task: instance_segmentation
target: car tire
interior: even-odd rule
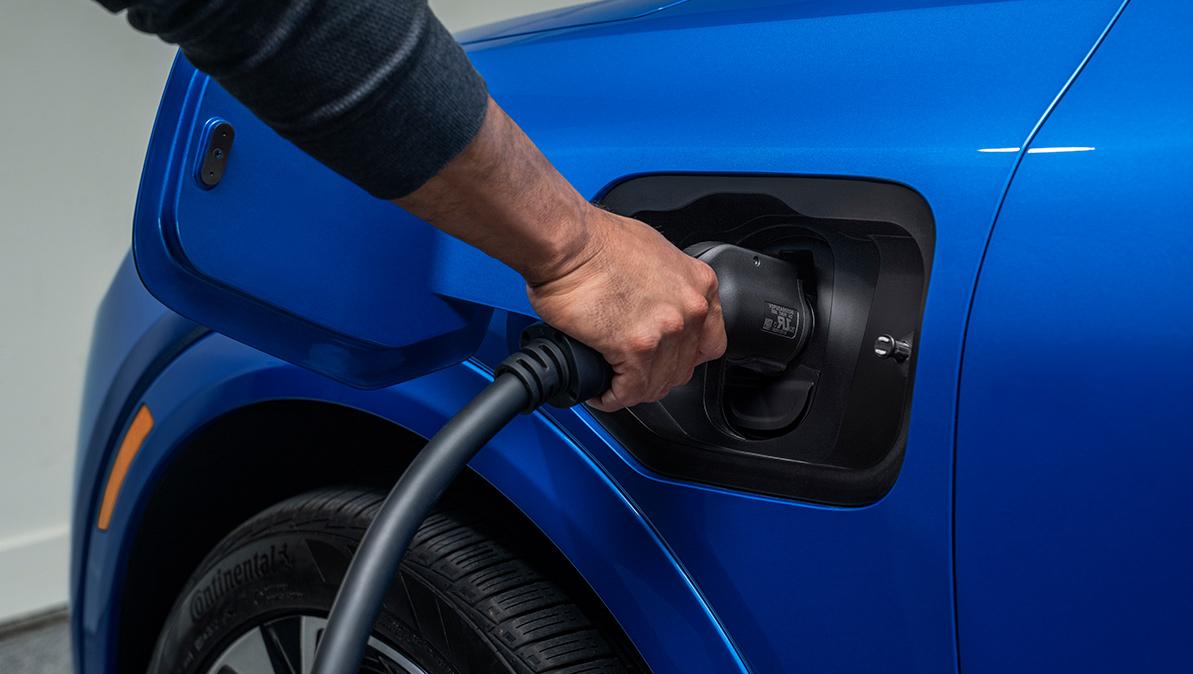
[[[385,600],[362,672],[420,672],[431,674],[507,673],[623,674],[634,669],[618,656],[613,639],[607,637],[563,588],[491,533],[501,529],[461,510],[441,509],[430,515],[422,525]],[[379,491],[360,489],[320,490],[287,500],[253,517],[222,540],[193,573],[162,628],[149,670],[150,674],[296,674],[308,672],[316,641],[351,556],[386,495]]]

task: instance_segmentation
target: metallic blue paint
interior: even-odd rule
[[[1193,602],[1193,520],[1187,500],[1193,477],[1193,429],[1189,417],[1193,394],[1193,367],[1188,348],[1193,325],[1191,290],[1193,175],[1193,84],[1188,75],[1193,56],[1193,7],[1184,2],[1132,2],[1032,142],[999,217],[980,280],[966,348],[957,445],[957,558],[960,651],[965,672],[1057,672],[1188,671],[1189,612]]]
[[[80,612],[84,578],[83,573],[84,553],[97,516],[99,499],[117,439],[131,419],[137,402],[153,380],[176,355],[206,333],[205,329],[170,312],[152,298],[140,283],[130,257],[126,257],[101,303],[93,332],[81,409],[78,443],[79,450],[75,465],[71,534],[70,593],[72,610]],[[72,640],[76,646],[83,643],[79,620],[73,620],[71,628]],[[76,671],[83,671],[76,649]]]
[[[461,32],[455,35],[462,44],[473,44],[483,41],[490,41],[570,28],[635,19],[681,4],[687,0],[603,0],[554,9],[526,16],[514,18]]]
[[[283,140],[208,79],[179,58],[164,98],[181,101],[156,123],[147,175],[154,178],[142,183],[134,224],[134,258],[147,287],[171,308],[192,319],[286,359],[363,386],[386,385],[462,361],[474,351],[490,314],[488,306],[445,298],[429,287],[438,242],[448,237],[388,203],[373,198]],[[231,123],[237,131],[218,190],[200,184],[194,169],[206,148],[202,141],[216,118]]]
[[[611,609],[657,671],[712,672],[742,671],[726,638],[661,540],[631,504],[575,443],[591,443],[591,432],[571,440],[541,415],[520,418],[503,430],[473,462],[473,467],[531,517],[576,566]],[[107,629],[118,604],[124,566],[140,514],[148,507],[149,488],[161,465],[192,430],[226,412],[258,401],[299,398],[321,400],[369,411],[428,437],[483,387],[488,377],[474,366],[462,365],[395,387],[367,394],[270,358],[221,336],[209,336],[176,359],[156,380],[142,398],[157,417],[154,430],[131,467],[109,532],[92,532],[88,553],[80,619],[86,663],[113,663],[113,632]]]
[[[616,456],[597,459],[642,510],[682,561],[755,672],[953,672],[957,665],[954,645],[951,517],[954,404],[965,317],[985,240],[1017,156],[979,150],[1020,146],[1120,6],[1118,2],[926,3],[849,3],[688,3],[630,23],[539,36],[472,53],[498,99],[584,194],[595,194],[620,176],[659,171],[774,172],[875,177],[904,183],[922,193],[934,211],[938,239],[920,340],[911,426],[902,474],[886,498],[869,508],[842,510],[763,498],[663,480],[645,473],[611,441]]]
[[[1030,496],[1051,485],[997,465],[1005,457],[1036,460],[1042,476],[1065,477],[1044,453],[1008,455],[1002,436],[1027,447],[1049,438],[1043,421],[1013,430],[1003,408],[1035,415],[1044,397],[998,389],[997,329],[1012,306],[1002,296],[1055,285],[1060,291],[1023,318],[1050,325],[1082,325],[1080,284],[1102,279],[1104,250],[1079,244],[1071,269],[1055,251],[1034,250],[1030,230],[1049,231],[1031,205],[1057,187],[1025,184],[1034,176],[1055,181],[1036,161],[1059,158],[1066,166],[1100,153],[1027,156],[998,225],[976,303],[973,292],[992,224],[1030,135],[1118,10],[1119,0],[743,2],[694,0],[637,17],[592,15],[582,26],[473,39],[471,55],[497,97],[582,193],[593,197],[626,176],[652,172],[747,172],[869,177],[908,184],[928,200],[936,221],[936,254],[920,338],[911,426],[902,474],[886,498],[868,508],[831,508],[662,479],[643,468],[581,409],[522,418],[478,457],[472,467],[529,515],[585,576],[657,672],[954,672],[958,669],[953,568],[954,433],[963,449],[957,471],[962,657],[986,657],[1022,634],[991,614],[1031,589],[1039,616],[1055,616],[1059,606],[1039,606],[1041,594],[1075,602],[1079,586],[1006,575],[1007,556],[986,559],[975,541],[1011,539],[1010,549],[1063,561],[1068,550],[1039,542],[1041,514],[1024,506],[1008,521],[992,509],[1017,489]],[[81,451],[75,539],[75,629],[81,674],[111,674],[124,562],[158,468],[190,429],[229,410],[265,399],[305,397],[372,411],[425,435],[438,428],[486,379],[476,365],[459,365],[388,389],[364,392],[327,381],[216,335],[189,348],[120,408],[148,400],[159,422],[131,469],[109,533],[89,526],[114,439],[127,419],[105,426],[85,411]],[[239,110],[180,60],[167,88],[147,160],[137,218],[155,218],[172,208],[196,218],[214,217],[177,183],[202,115],[177,128],[187,110],[237,117]],[[232,162],[255,162],[260,181],[269,165],[294,180],[268,183],[261,199],[243,191],[225,206],[267,219],[281,202],[296,236],[325,236],[313,196],[330,194],[356,213],[376,208],[241,115]],[[529,315],[521,283],[510,270],[440,236],[424,252],[436,266],[414,282],[444,298],[496,308],[480,358],[492,362],[512,336],[504,327]],[[1111,383],[1135,383],[1157,406],[1121,428],[1147,431],[1147,416],[1171,424],[1174,408],[1159,398],[1159,348],[1141,370],[1113,370],[1091,382],[1075,356],[1011,341],[1013,352],[1058,396],[1078,380],[1105,387],[1096,414],[1110,413]],[[100,318],[94,363],[142,362],[156,347],[142,338],[160,318],[125,272]],[[1080,99],[1081,79],[1033,143],[1085,144],[1053,128]],[[1159,287],[1177,273],[1153,255],[1148,269],[1133,268],[1137,288]],[[955,426],[963,345],[971,301],[974,307],[969,348],[977,355],[961,385],[961,429]],[[211,269],[254,272],[223,264],[218,240],[189,243]],[[1120,526],[1122,513],[1103,500],[1100,520],[1068,517],[1065,527]],[[112,367],[94,367],[87,400],[108,399]],[[1110,246],[1113,220],[1090,211],[1089,236]],[[1099,315],[1147,318],[1146,307],[1121,298]],[[1145,511],[1175,535],[1180,512]],[[1042,284],[1018,286],[1025,259]],[[1163,220],[1155,231],[1183,246],[1180,232]],[[1081,431],[1095,449],[1119,436]],[[315,313],[348,322],[360,316],[332,316],[326,294]],[[1145,252],[1143,239],[1122,239],[1119,250]],[[1145,473],[1125,472],[1134,488],[1143,488]],[[1150,492],[1133,494],[1143,505],[1159,503]],[[1180,468],[1169,448],[1158,457]],[[974,584],[985,578],[1000,579],[984,590]],[[1126,290],[1102,285],[1104,297]]]

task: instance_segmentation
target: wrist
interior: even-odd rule
[[[543,237],[534,247],[536,252],[515,268],[532,287],[563,278],[593,259],[598,255],[608,234],[610,215],[581,198],[578,203],[544,217],[535,228]]]
[[[531,287],[564,277],[594,257],[601,247],[605,232],[618,217],[603,211],[586,201],[552,165],[492,99],[483,124],[473,142],[434,177],[417,190],[395,201],[400,205],[440,229],[475,246],[519,272]]]

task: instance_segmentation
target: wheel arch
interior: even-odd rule
[[[317,400],[273,400],[259,401],[224,413],[205,424],[174,449],[147,497],[149,503],[130,542],[116,637],[116,671],[143,671],[153,650],[159,628],[196,567],[223,537],[249,518],[287,498],[322,487],[337,485],[390,488],[426,439],[385,418],[336,403]],[[445,497],[456,507],[510,521],[519,553],[532,558],[566,588],[615,639],[620,639],[626,655],[638,657],[608,611],[565,557],[523,512],[471,469],[462,474]],[[196,475],[212,475],[211,466],[235,466],[235,470],[214,471],[214,478],[192,479]],[[187,521],[186,536],[177,536],[173,531],[179,521]],[[325,461],[334,451],[335,461]],[[208,498],[217,492],[224,498]]]
[[[144,671],[165,618],[192,572],[218,541],[244,521],[273,504],[314,487],[337,483],[378,486],[387,474],[399,473],[407,455],[416,451],[423,439],[400,427],[358,410],[320,401],[276,400],[253,403],[218,415],[171,450],[156,479],[139,498],[145,503],[140,519],[125,532],[128,539],[118,616],[113,635],[116,672]],[[331,470],[320,476],[314,464],[334,428],[338,448],[347,459],[334,464],[350,470]],[[362,448],[382,442],[395,451],[366,453]],[[185,535],[180,535],[180,522],[185,522]]]
[[[82,661],[103,671],[137,671],[146,660],[164,616],[187,577],[218,538],[263,507],[312,487],[340,483],[390,485],[427,437],[484,385],[489,377],[474,365],[460,365],[396,387],[375,391],[352,390],[258,353],[220,336],[212,334],[181,355],[153,382],[141,401],[152,410],[157,421],[128,470],[108,531],[93,530],[87,553],[80,625]],[[473,473],[460,483],[473,496],[518,518],[513,527],[531,533],[578,581],[651,668],[660,671],[740,671],[740,657],[677,560],[642,515],[578,444],[595,438],[573,439],[540,414],[518,418],[472,462]],[[155,558],[157,545],[180,548],[168,565]],[[254,491],[243,486],[269,480],[269,488]],[[332,450],[337,461],[318,461]],[[270,438],[268,449],[261,451],[261,437]]]

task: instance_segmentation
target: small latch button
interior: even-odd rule
[[[879,358],[892,359],[900,363],[906,360],[911,354],[911,345],[909,341],[897,339],[888,334],[884,334],[877,337],[874,346],[874,352]]]

